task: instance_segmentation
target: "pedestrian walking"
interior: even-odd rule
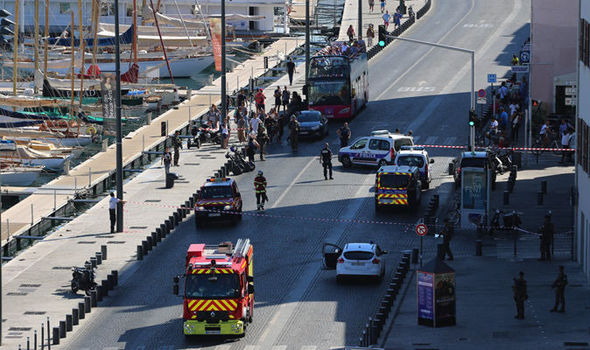
[[[250,162],[254,163],[255,159],[255,154],[258,147],[258,144],[256,140],[256,136],[254,133],[250,133],[248,137],[248,143],[246,147],[246,154],[248,158],[249,162]]]
[[[349,38],[350,43],[351,42],[353,41],[355,36],[355,32],[352,23],[347,30],[347,34]]]
[[[515,145],[518,143],[519,131],[522,116],[521,116],[520,112],[516,112],[514,115],[512,122],[512,140]]]
[[[554,289],[555,295],[555,302],[554,307],[549,311],[554,312],[558,312],[562,313],[565,312],[565,296],[564,294],[566,285],[568,284],[567,276],[564,272],[564,266],[560,264],[559,268],[559,272],[556,279],[552,285],[552,289]]]
[[[289,136],[291,147],[293,152],[297,152],[298,148],[298,136],[300,128],[300,125],[295,115],[293,115],[289,124],[290,135]]]
[[[326,142],[324,148],[321,150],[320,155],[320,163],[323,167],[323,171],[325,180],[328,180],[328,171],[330,180],[333,180],[332,163],[332,159],[333,155],[332,152],[329,147],[329,143]]]
[[[368,0],[369,7],[371,14],[374,10],[375,0]]]
[[[282,92],[282,103],[284,110],[285,114],[286,113],[288,104],[289,104],[290,98],[290,93],[288,90],[287,86],[284,86],[284,88]],[[279,112],[279,110],[276,111]]]
[[[263,91],[262,87],[257,93],[255,97],[255,99],[257,111],[265,111],[265,101],[266,97],[263,92]]]
[[[294,73],[296,72],[295,68],[295,64],[292,59],[293,58],[289,58],[289,60],[287,63],[287,70],[289,78],[289,85],[292,86],[293,78]]]
[[[348,122],[345,122],[342,127],[340,127],[337,131],[337,135],[339,136],[340,142],[340,148],[345,147],[347,146],[351,136],[351,131],[349,127]]]
[[[385,0],[381,0],[380,3],[381,14],[382,12],[383,14],[385,10],[386,2]]]
[[[226,149],[228,145],[229,139],[229,127],[228,125],[229,119],[228,122],[224,123],[221,127],[221,131],[222,141],[221,148]]]
[[[370,24],[367,30],[366,35],[367,37],[368,47],[371,47],[373,42],[374,36],[375,38],[375,33],[373,24]]]
[[[264,210],[264,205],[267,200],[268,202],[268,198],[266,194],[267,181],[265,177],[264,178],[263,173],[262,171],[258,171],[258,175],[257,176],[254,180],[254,185],[255,189],[257,206],[257,210]]]
[[[174,135],[172,139],[172,144],[174,151],[174,155],[173,162],[174,166],[178,166],[179,158],[179,150],[182,149],[182,142],[180,138],[180,131],[176,130]]]
[[[571,135],[569,129],[567,129],[562,133],[561,142],[561,146],[563,150],[561,159],[558,164],[564,164],[567,156],[568,157],[570,152],[566,150],[569,149]]]
[[[114,234],[115,230],[117,218],[116,212],[118,203],[124,204],[127,202],[126,201],[116,198],[114,193],[112,191],[110,194],[109,205],[110,227],[110,232]]]
[[[258,130],[256,139],[259,145],[260,157],[260,161],[265,161],[264,156],[264,152],[265,146],[269,139],[268,135],[267,130],[264,123],[259,123],[258,126]]]
[[[399,28],[401,25],[401,19],[403,15],[401,13],[399,9],[398,9],[394,15],[393,17],[394,21],[394,28]]]
[[[219,122],[221,115],[219,110],[215,104],[212,104],[212,105],[208,113],[208,115],[207,119],[210,125],[210,128],[217,130],[218,128],[217,123]]]
[[[448,260],[453,260],[454,258],[452,252],[450,248],[450,243],[453,237],[454,233],[454,228],[452,224],[450,222],[448,218],[444,218],[444,226],[441,233],[443,236],[443,253],[442,260],[444,260],[448,254]]]
[[[512,287],[513,291],[513,295],[516,305],[517,315],[513,318],[520,319],[524,319],[524,302],[528,299],[527,288],[527,282],[524,278],[524,272],[520,271],[518,278],[514,278],[514,283]]]
[[[239,107],[244,105],[247,99],[247,97],[245,93],[244,89],[240,89],[240,90],[237,96],[237,106]]]
[[[513,54],[512,61],[512,65],[515,66],[519,65],[519,59],[517,55],[515,54]]]
[[[282,94],[280,86],[277,86],[277,87],[274,92],[275,104],[275,109],[279,110],[282,103]]]
[[[541,240],[540,245],[540,250],[541,256],[539,260],[543,261],[546,260],[551,261],[551,246],[553,242],[554,230],[554,226],[551,220],[551,216],[547,213],[544,218],[544,223],[540,229]]]
[[[240,115],[238,120],[237,123],[237,130],[238,140],[240,143],[244,143],[246,139],[245,136],[246,123],[244,117],[245,116]]]
[[[391,16],[388,11],[385,11],[385,13],[382,17],[384,22],[385,28],[387,30],[389,25],[390,19],[391,21]]]
[[[172,158],[172,156],[170,152],[170,148],[168,147],[166,147],[161,160],[161,163],[163,163],[165,168],[165,174],[169,174],[170,173],[170,169]]]

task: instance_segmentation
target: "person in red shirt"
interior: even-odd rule
[[[255,96],[256,105],[257,109],[262,111],[263,113],[265,110],[265,101],[266,97],[263,92],[263,89],[259,89],[258,93]]]

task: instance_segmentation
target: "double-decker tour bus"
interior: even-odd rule
[[[310,75],[308,81],[308,92],[309,108],[320,112],[328,118],[339,119],[352,118],[368,101],[368,62],[365,48],[360,46],[347,46],[343,51],[344,43],[336,43],[320,51],[310,59]]]

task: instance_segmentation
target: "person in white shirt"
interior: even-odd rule
[[[561,147],[564,149],[569,149],[571,136],[571,129],[566,129],[566,130],[562,135],[561,143]],[[560,162],[558,163],[563,164],[567,157],[568,161],[570,157],[570,154],[569,156],[570,151],[564,151],[566,150],[562,151],[562,156]]]
[[[259,122],[260,124],[260,120],[257,114],[254,119],[253,117],[250,121],[250,124],[252,132],[255,134],[257,134],[258,128]]]
[[[115,232],[115,229],[117,217],[116,212],[118,203],[124,204],[126,202],[117,198],[116,198],[113,192],[110,193],[109,203],[110,225],[111,229],[110,232],[113,233]]]

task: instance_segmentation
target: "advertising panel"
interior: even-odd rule
[[[212,40],[214,57],[215,63],[215,71],[222,71],[221,64],[221,23],[221,18],[210,18],[210,27]]]
[[[421,319],[426,320],[430,320],[431,323],[434,319],[434,294],[433,287],[434,275],[430,273],[421,271],[417,271],[417,296],[418,312],[419,324]]]

